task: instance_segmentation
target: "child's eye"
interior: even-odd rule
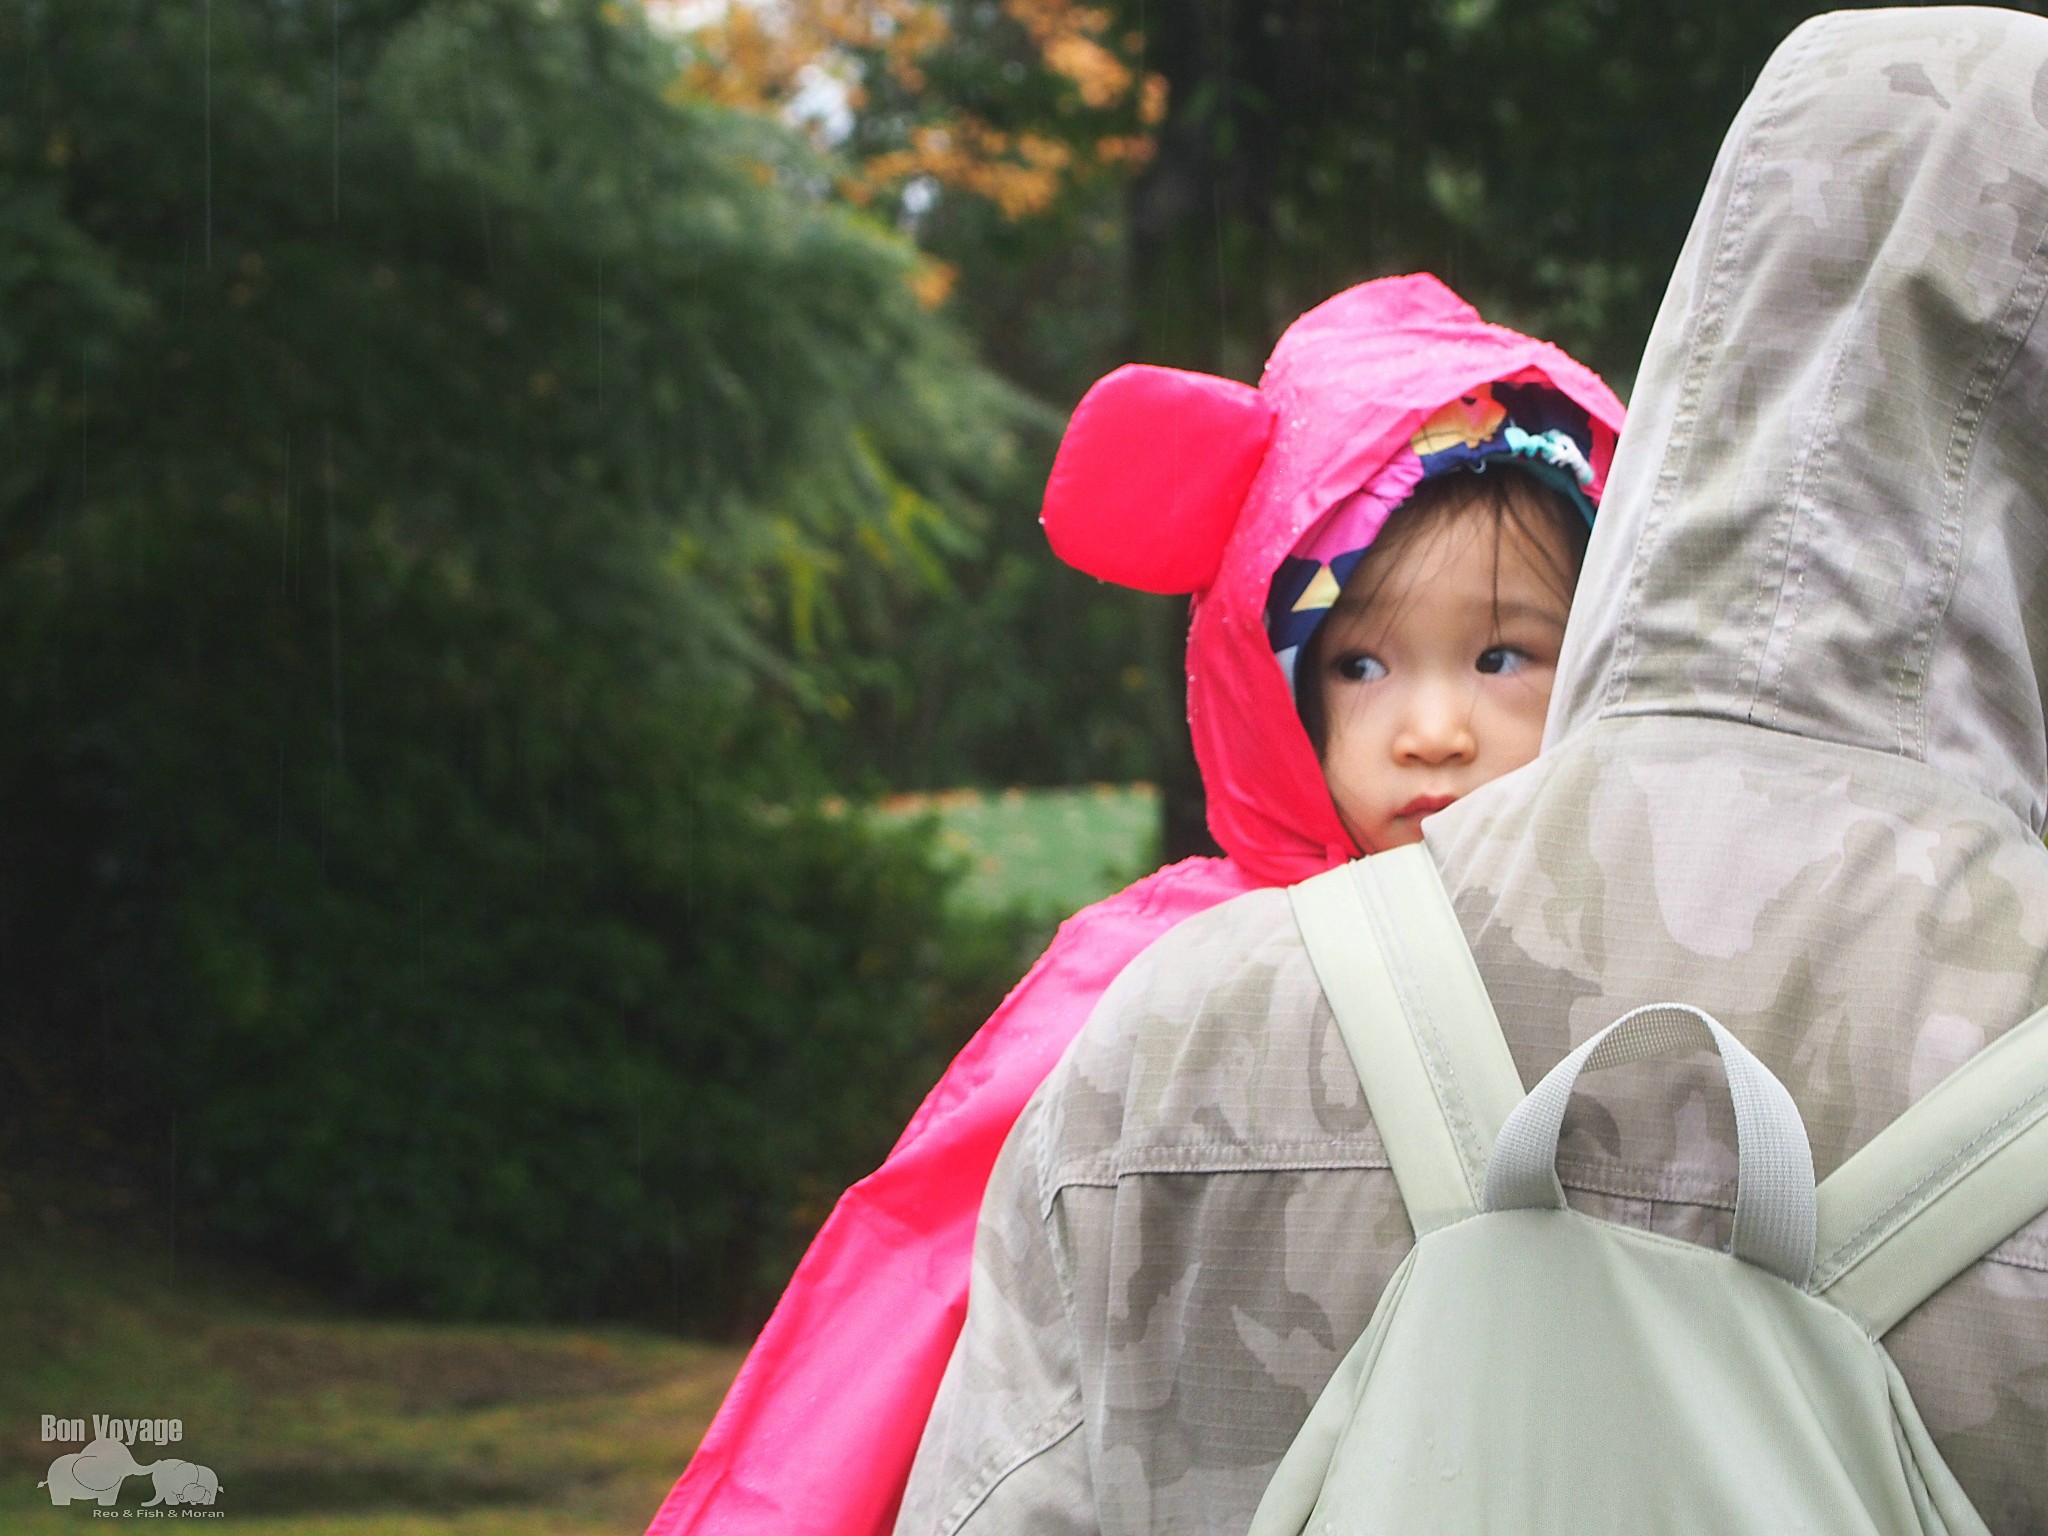
[[[1333,667],[1339,676],[1349,681],[1360,682],[1377,680],[1387,675],[1387,668],[1378,658],[1366,653],[1355,653],[1338,657]]]
[[[1487,675],[1510,673],[1520,670],[1530,659],[1527,653],[1514,646],[1495,646],[1484,650],[1477,659],[1476,670]]]

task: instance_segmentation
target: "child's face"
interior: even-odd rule
[[[1323,770],[1342,821],[1360,848],[1369,853],[1418,842],[1422,818],[1530,760],[1537,754],[1569,607],[1552,572],[1568,568],[1561,537],[1547,527],[1525,534],[1486,515],[1457,514],[1401,551],[1366,600],[1341,597],[1325,621],[1320,682],[1327,733]],[[1560,548],[1531,549],[1530,539],[1558,542]]]

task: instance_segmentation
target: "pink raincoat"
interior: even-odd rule
[[[1554,347],[1488,324],[1432,276],[1372,281],[1339,294],[1300,318],[1280,340],[1258,388],[1175,370],[1127,366],[1099,383],[1074,412],[1047,490],[1045,526],[1061,557],[1102,578],[1154,591],[1195,593],[1187,656],[1189,715],[1213,833],[1228,858],[1184,860],[1077,914],[940,1079],[881,1167],[845,1193],[804,1258],[689,1465],[652,1522],[647,1536],[878,1536],[889,1529],[965,1309],[974,1225],[991,1166],[1013,1122],[1120,969],[1182,919],[1258,886],[1294,883],[1354,857],[1268,641],[1263,609],[1274,570],[1321,514],[1373,477],[1439,407],[1484,383],[1549,381],[1593,418],[1602,479],[1623,408],[1602,381]]]

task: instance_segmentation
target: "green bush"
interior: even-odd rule
[[[873,1161],[1012,957],[997,928],[961,929],[919,840],[800,811],[826,788],[802,724],[834,603],[939,581],[958,511],[1011,461],[1010,407],[907,291],[908,249],[824,199],[817,165],[771,129],[672,100],[672,61],[627,12],[589,0],[353,0],[344,6],[156,0],[0,0],[0,1001],[19,1145],[67,1138],[136,1148],[153,1209],[352,1297],[474,1315],[637,1311],[714,1325],[756,1309],[833,1190]]]

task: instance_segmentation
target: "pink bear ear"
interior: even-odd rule
[[[1209,587],[1274,429],[1275,410],[1259,390],[1221,377],[1134,363],[1119,368],[1095,384],[1074,410],[1050,473],[1041,520],[1053,549],[1064,562],[1105,581],[1160,594],[1192,593]]]

